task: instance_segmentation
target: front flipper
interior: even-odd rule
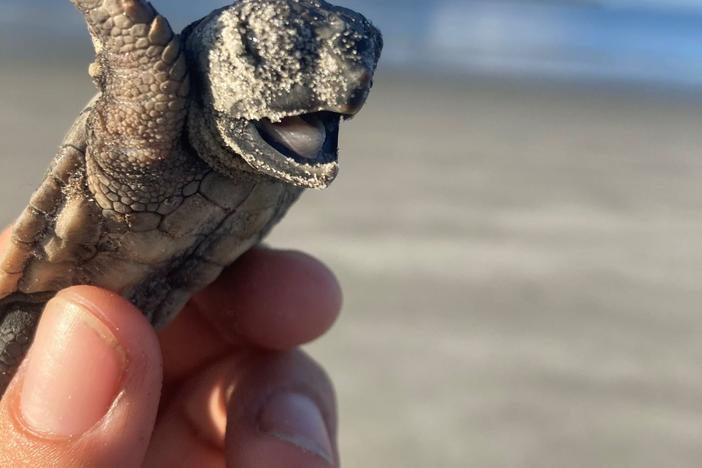
[[[189,83],[186,60],[181,50],[180,37],[173,34],[167,20],[158,14],[149,3],[141,0],[71,0],[84,15],[96,49],[96,61],[89,69],[102,94],[96,106],[97,115],[91,122],[94,140],[99,142],[108,150],[121,149],[128,157],[148,159],[162,158],[173,150],[182,129],[186,112]]]
[[[155,212],[166,210],[165,206],[177,205],[184,188],[201,176],[204,163],[184,150],[181,137],[188,108],[189,81],[187,64],[179,36],[174,35],[167,21],[148,2],[140,0],[71,0],[84,15],[98,55],[89,70],[100,92],[87,123],[88,142],[86,152],[87,187],[106,217],[118,224],[131,226],[130,216],[147,217],[151,223],[156,219]]]

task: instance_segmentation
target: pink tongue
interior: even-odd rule
[[[263,127],[270,137],[278,143],[286,147],[298,155],[308,159],[315,159],[322,150],[326,137],[326,131],[322,121],[316,120],[312,124],[298,116],[284,118],[281,122],[273,123],[266,121],[262,122]]]

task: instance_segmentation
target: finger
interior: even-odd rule
[[[0,234],[0,252],[4,252],[7,247],[10,240],[11,232],[12,232],[12,228],[5,228]]]
[[[156,415],[160,393],[162,371],[158,343],[150,325],[137,309],[119,296],[96,288],[81,286],[63,291],[48,303],[39,325],[34,343],[0,405],[0,466],[138,466],[143,458]]]
[[[336,428],[337,422],[335,397],[332,385],[323,370],[303,353],[296,351],[265,356],[253,363],[251,369],[237,385],[229,406],[225,451],[228,466],[247,468],[310,468],[335,467],[339,465],[336,441]]]
[[[336,415],[334,394],[330,382],[322,370],[301,352],[269,353],[248,358],[240,357],[221,361],[189,381],[170,405],[157,424],[145,467],[180,467],[195,466],[207,468],[225,465],[240,468],[310,468],[338,466],[335,439]]]
[[[165,362],[166,381],[181,378],[199,367],[220,358],[235,345],[276,350],[287,350],[318,338],[332,326],[340,312],[342,300],[341,290],[333,273],[319,261],[302,253],[258,248],[246,254],[220,276],[215,283],[194,298],[186,309],[160,336]]]
[[[225,466],[224,451],[224,436],[226,428],[226,408],[231,390],[244,368],[245,356],[238,356],[224,359],[192,377],[183,385],[181,389],[168,403],[158,420],[144,466],[148,468],[169,467],[189,467],[212,468]]]

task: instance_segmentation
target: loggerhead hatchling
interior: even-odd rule
[[[156,327],[165,325],[193,294],[215,280],[225,267],[261,240],[306,188],[322,189],[331,183],[337,174],[338,131],[341,119],[358,113],[367,98],[382,47],[381,33],[358,13],[317,0],[241,0],[216,11],[175,36],[166,19],[144,0],[71,0],[85,17],[97,54],[89,72],[100,91],[70,129],[46,177],[15,224],[8,248],[0,259],[0,395],[4,390],[28,348],[44,304],[61,289],[75,284],[91,284],[118,292],[139,307]]]

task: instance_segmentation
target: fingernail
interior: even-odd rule
[[[23,421],[32,432],[58,437],[70,437],[83,434],[97,424],[105,415],[111,406],[119,390],[126,365],[126,354],[111,331],[100,319],[79,304],[57,297],[48,303],[28,357],[27,368],[25,372],[19,406]]]
[[[307,452],[313,453],[333,465],[332,444],[323,416],[317,405],[309,397],[295,393],[282,393],[273,397],[265,406],[259,417],[259,426],[260,430]]]

